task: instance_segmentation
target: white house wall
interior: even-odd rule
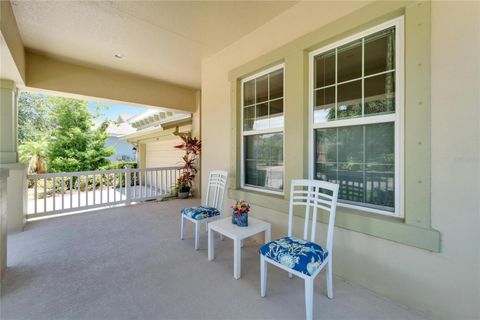
[[[106,141],[105,142],[105,147],[113,147],[116,151],[116,153],[109,157],[109,160],[113,162],[121,160],[125,157],[126,159],[124,160],[135,160],[135,154],[133,150],[132,151],[133,145],[124,140],[121,140],[117,137],[108,137]]]
[[[168,140],[150,141],[146,143],[146,167],[149,168],[169,166],[177,166],[182,164],[181,159],[185,152],[181,150],[173,148],[176,145],[180,145],[183,141],[179,137],[175,136],[171,136]]]

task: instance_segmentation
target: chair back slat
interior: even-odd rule
[[[323,199],[320,197],[317,198],[312,200],[312,199],[306,196],[299,196],[295,197],[295,200],[301,200],[302,202],[297,202],[295,203],[303,204],[303,200],[304,201],[310,201],[315,202],[319,204],[323,204],[329,206],[331,205],[332,200],[330,199]]]
[[[304,220],[305,218],[304,228],[303,239],[307,239],[308,237],[308,222],[310,218],[310,204],[312,199],[311,198],[311,187],[309,186],[307,186],[307,190],[308,190],[306,194],[308,194],[304,197],[305,199],[304,203],[305,205],[305,215]],[[297,197],[296,200],[302,200]],[[299,202],[301,203],[297,205],[301,205],[302,202]]]
[[[228,177],[228,173],[226,171],[214,170],[209,173],[209,176],[207,189],[206,196],[204,200],[204,205],[206,206],[213,207],[217,209],[221,212],[223,211],[223,206],[225,195],[226,186]]]
[[[316,238],[316,226],[318,210],[322,210],[329,213],[329,220],[327,234],[327,250],[331,253],[333,244],[333,234],[339,185],[328,182],[315,180],[302,180],[292,180],[289,213],[288,235],[292,237],[293,225],[293,216],[294,206],[305,206],[305,215],[303,239],[307,241],[315,242]],[[310,240],[309,238],[309,232],[310,230]]]
[[[328,205],[323,205],[317,204],[316,207],[322,209],[326,211],[330,211],[331,207],[331,206],[327,204]],[[305,202],[293,202],[294,205],[304,205],[306,206]],[[308,206],[307,207],[308,209]]]

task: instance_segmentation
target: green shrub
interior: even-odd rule
[[[131,169],[133,169],[137,168],[137,163],[134,161],[121,160],[121,161],[114,162],[102,167],[100,170],[109,170],[122,169],[126,169],[127,166],[130,166]]]

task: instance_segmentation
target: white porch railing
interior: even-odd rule
[[[164,198],[172,195],[172,191],[181,172],[181,167],[159,167],[161,168],[123,169],[96,171],[71,172],[44,174],[32,174],[27,176],[28,184],[28,204],[27,219],[108,206]]]

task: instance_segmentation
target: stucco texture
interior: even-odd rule
[[[430,204],[431,227],[442,232],[441,252],[436,253],[336,227],[334,245],[334,273],[416,310],[420,310],[438,319],[475,319],[480,316],[479,271],[479,193],[479,82],[480,4],[476,2],[431,2],[430,91],[430,122],[425,124],[430,138],[429,159],[426,165],[431,177],[431,187],[424,201]],[[366,2],[347,3],[308,2],[298,4],[204,62],[202,66],[202,135],[203,141],[202,172],[203,182],[211,169],[228,169],[233,179],[238,171],[236,164],[236,126],[235,91],[228,73],[314,30],[328,28],[328,24],[358,10],[375,17],[393,3],[378,3],[365,10]],[[273,222],[273,237],[286,234],[287,214],[253,204],[252,215]],[[289,118],[286,111],[286,122],[297,121],[299,128],[304,128],[306,118],[301,107],[289,103],[289,86],[286,82],[286,109],[293,107],[298,115]],[[307,141],[300,141],[294,145],[286,132],[285,153],[301,148]],[[286,162],[286,170],[295,170],[294,174],[286,173],[286,177],[305,174],[305,168],[290,168]],[[305,163],[305,153],[299,153],[299,158]],[[404,2],[405,6],[419,4]],[[326,231],[322,224],[321,231]]]

